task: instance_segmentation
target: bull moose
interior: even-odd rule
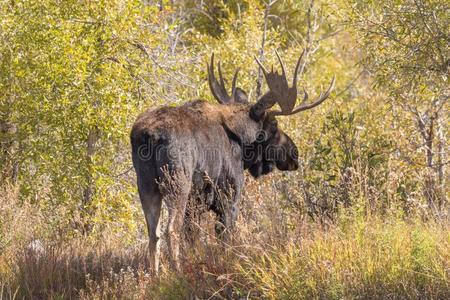
[[[215,76],[214,53],[208,67],[208,82],[213,95],[220,104],[215,104],[202,100],[191,101],[177,107],[165,106],[148,110],[138,116],[131,130],[132,160],[137,176],[137,186],[147,225],[149,240],[149,253],[150,265],[157,273],[159,261],[159,223],[162,201],[166,203],[169,213],[166,234],[170,260],[174,268],[180,267],[178,259],[181,231],[189,198],[193,190],[205,195],[207,206],[218,215],[217,233],[232,229],[238,214],[239,202],[244,183],[244,170],[249,170],[250,174],[255,178],[268,173],[276,168],[282,171],[289,171],[298,169],[298,150],[291,138],[278,127],[276,117],[292,115],[319,105],[328,98],[334,85],[334,77],[325,93],[321,93],[313,102],[308,103],[308,94],[305,90],[302,104],[296,107],[297,93],[297,80],[299,69],[303,70],[305,62],[304,51],[297,61],[294,73],[292,88],[288,84],[284,64],[278,53],[276,54],[281,66],[281,75],[272,69],[269,73],[258,59],[256,60],[264,75],[269,91],[259,98],[256,103],[249,103],[246,92],[236,86],[238,71],[233,76],[231,94],[227,93],[219,62],[218,67],[219,81]],[[282,110],[271,110],[276,103]],[[167,180],[172,182],[171,188],[164,184]],[[217,203],[225,198],[227,203]]]

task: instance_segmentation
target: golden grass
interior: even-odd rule
[[[150,274],[145,267],[145,243],[137,240],[131,243],[111,238],[106,234],[100,239],[87,239],[80,236],[67,239],[48,238],[46,223],[38,210],[29,204],[18,201],[16,190],[10,187],[3,190],[0,206],[0,299],[177,299],[196,298],[305,299],[450,299],[450,227],[448,222],[438,223],[429,221],[411,220],[406,221],[394,216],[382,217],[343,216],[335,224],[327,226],[300,218],[290,220],[291,228],[287,229],[268,209],[250,220],[244,206],[243,216],[232,241],[226,244],[215,239],[213,235],[213,225],[204,226],[195,245],[185,243],[181,273],[174,273],[167,268],[168,264],[163,258],[163,270],[159,277]]]
[[[355,298],[370,299],[402,298],[415,299],[448,299],[450,295],[450,237],[448,224],[444,225],[418,223],[408,223],[398,220],[390,222],[375,219],[368,221],[355,221],[346,230],[338,227],[325,230],[317,230],[307,237],[301,238],[282,247],[275,245],[271,249],[256,253],[246,258],[244,263],[240,263],[239,270],[262,296],[273,299],[309,299],[314,298],[337,299],[351,299]]]

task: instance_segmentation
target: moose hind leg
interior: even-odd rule
[[[156,192],[152,193],[141,193],[141,201],[147,225],[148,234],[149,238],[148,249],[148,260],[150,269],[155,271],[156,275],[159,270],[160,244],[159,240],[160,230],[160,217],[161,207],[162,201],[161,196],[157,190]]]
[[[165,193],[164,200],[167,206],[169,215],[168,217],[168,221],[165,235],[168,249],[171,266],[176,270],[180,269],[179,261],[180,247],[181,239],[186,208],[191,188],[191,183],[183,174],[175,177],[171,178],[171,184],[172,186],[170,191]]]

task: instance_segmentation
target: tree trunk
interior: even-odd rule
[[[15,158],[20,150],[19,143],[17,137],[17,125],[11,122],[11,117],[13,112],[11,108],[13,106],[15,99],[15,93],[14,89],[15,83],[14,71],[10,68],[6,78],[5,79],[7,93],[4,95],[5,102],[0,103],[0,175],[0,179],[5,180],[10,180],[13,184],[17,181],[19,170],[19,159]],[[13,54],[11,51],[3,54],[5,54],[5,60],[11,67]]]
[[[98,139],[98,135],[96,129],[95,131],[94,129],[89,132],[88,137],[86,143],[87,143],[86,152],[87,158],[90,165],[91,163],[96,150],[95,145]],[[87,182],[85,187],[83,191],[83,207],[87,206],[91,202],[94,190],[93,181],[93,176],[90,172],[87,176]]]
[[[268,16],[270,9],[270,8],[276,1],[277,0],[266,3],[266,7],[264,13],[264,21],[263,34],[261,43],[261,47],[259,53],[259,59],[262,63],[264,60],[264,49],[266,38],[267,26],[268,20]],[[256,97],[257,99],[261,96],[262,78],[262,74],[261,69],[259,66],[258,68],[257,84],[256,89]]]
[[[418,127],[424,141],[425,151],[426,172],[424,180],[424,190],[423,192],[426,199],[429,207],[435,215],[439,215],[440,210],[439,210],[437,189],[436,182],[436,175],[434,163],[434,145],[433,141],[434,137],[434,132],[435,118],[428,115],[428,112],[422,115],[418,115]]]
[[[446,180],[446,144],[445,125],[442,118],[438,118],[436,123],[437,149],[437,154],[436,171],[438,178],[439,201],[438,205],[441,212],[447,205]]]

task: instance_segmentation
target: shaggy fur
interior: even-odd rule
[[[194,190],[196,194],[203,194],[208,208],[212,210],[218,215],[219,221],[217,229],[218,235],[232,228],[238,214],[239,201],[244,182],[244,170],[248,168],[252,176],[257,177],[271,172],[276,167],[281,170],[295,170],[298,166],[297,148],[290,138],[278,128],[275,118],[265,117],[264,109],[259,102],[253,105],[247,104],[217,105],[198,100],[176,107],[162,107],[146,111],[138,117],[131,131],[132,157],[137,176],[138,189],[148,228],[151,263],[157,271],[158,265],[158,243],[159,235],[158,228],[161,206],[163,198],[169,209],[169,218],[166,235],[169,250],[174,266],[177,267],[179,240],[189,196]],[[166,181],[170,181],[173,185],[162,184]]]

